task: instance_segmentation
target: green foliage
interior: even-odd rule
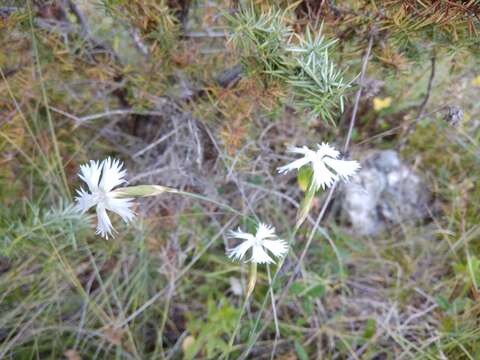
[[[258,13],[253,7],[243,9],[234,16],[227,16],[231,23],[232,32],[229,39],[235,47],[241,51],[245,63],[253,62],[254,66],[260,68],[262,73],[267,75],[267,79],[272,80],[276,79],[278,73],[284,71],[285,65],[286,43],[293,33],[292,29],[288,26],[284,24],[285,13],[280,10],[271,10],[265,13]]]
[[[76,247],[76,234],[80,234],[91,227],[86,217],[81,215],[70,205],[61,204],[49,210],[45,210],[37,205],[25,203],[24,219],[11,219],[19,214],[15,214],[9,213],[4,215],[3,221],[8,224],[8,227],[0,229],[3,233],[0,233],[0,254],[8,256],[14,254],[18,255],[30,250],[30,246],[36,247],[36,238],[52,239],[61,238],[66,242]]]
[[[240,310],[230,305],[227,299],[222,299],[218,304],[209,296],[207,304],[207,310],[205,317],[192,314],[187,326],[188,329],[195,339],[193,343],[188,348],[185,354],[185,359],[191,359],[198,358],[200,351],[207,358],[217,358],[222,353],[229,349],[227,341],[224,338],[233,332]]]
[[[308,298],[322,298],[325,293],[326,289],[325,284],[321,283],[315,283],[308,285],[308,286],[300,282],[296,282],[292,284],[290,290],[290,294],[298,296]]]
[[[105,0],[75,2],[88,20],[91,38],[78,31],[80,22],[68,8],[65,19],[54,2],[31,1],[32,13],[26,10],[24,1],[7,1],[7,5],[20,8],[10,15],[0,9],[0,242],[0,358],[37,359],[81,358],[116,359],[217,359],[223,354],[260,358],[280,357],[362,358],[480,359],[480,333],[478,324],[480,271],[478,156],[480,133],[476,124],[480,110],[472,77],[478,77],[478,20],[473,14],[475,2],[401,1],[258,1],[235,12],[229,2],[193,1],[183,32],[175,7],[184,1],[148,1]],[[425,95],[432,54],[437,57],[437,71],[429,103],[402,157],[423,173],[436,198],[431,210],[432,221],[413,229],[402,225],[375,239],[361,237],[340,225],[336,204],[328,209],[302,265],[296,262],[312,230],[309,223],[294,232],[297,211],[302,222],[310,210],[314,216],[319,209],[310,188],[311,167],[300,168],[297,186],[271,174],[286,146],[293,143],[339,142],[347,123],[331,126],[342,114],[345,96],[359,65],[371,28],[377,31],[366,77],[383,83],[375,93],[367,85],[360,104],[352,150],[359,159],[368,148],[395,148],[403,127],[412,121]],[[205,195],[241,210],[245,216],[233,216],[209,201],[183,201],[179,195],[162,194],[155,200],[140,198],[137,221],[128,227],[114,220],[119,233],[110,242],[95,237],[92,218],[74,212],[63,186],[62,171],[71,192],[76,188],[79,163],[109,155],[122,157],[130,171],[150,172],[164,154],[179,156],[188,145],[181,139],[178,153],[170,150],[168,140],[157,144],[158,152],[145,156],[131,155],[151,144],[154,132],[161,138],[171,115],[180,125],[192,116],[211,133],[218,156],[204,178],[197,167],[184,190],[201,192],[206,181]],[[282,238],[291,240],[291,249],[273,289],[279,333],[278,346],[266,268],[258,267],[256,289],[241,314],[248,277],[248,264],[231,263],[225,256],[225,248],[232,245],[226,231],[233,225],[255,232],[255,216],[276,226]],[[455,129],[442,120],[445,105],[458,104],[465,112],[465,121]],[[217,75],[242,61],[246,74],[226,87],[216,84]],[[373,99],[392,98],[392,105],[377,112]],[[213,152],[200,138],[193,140],[206,156]],[[305,127],[304,115],[322,119]],[[222,33],[228,33],[236,52],[229,49]],[[179,87],[189,95],[187,100],[177,97]],[[148,50],[147,57],[136,48],[142,42]],[[132,114],[112,115],[113,110],[130,110]],[[278,97],[299,111],[277,104]],[[288,280],[293,282],[289,292],[282,294]],[[170,170],[168,181],[179,175]],[[78,121],[93,114],[95,120]],[[228,341],[238,328],[231,347]],[[144,115],[149,110],[161,115]]]
[[[300,342],[296,341],[295,342],[295,351],[297,355],[299,360],[308,360],[309,358],[308,354]]]
[[[338,110],[341,114],[344,109],[344,95],[350,84],[345,82],[341,71],[337,70],[337,66],[330,58],[329,52],[332,46],[337,41],[327,41],[322,34],[322,28],[320,28],[314,37],[309,27],[307,27],[304,36],[297,36],[299,43],[286,49],[292,56],[290,67],[289,71],[284,78],[292,87],[292,91],[298,100],[294,103],[301,109],[309,110],[309,116],[313,118],[317,116],[334,124],[334,115]]]
[[[372,318],[371,318],[366,321],[366,322],[364,330],[363,337],[368,340],[369,339],[373,337],[375,335],[377,327],[376,320]]]
[[[305,32],[301,35],[294,33],[291,26],[287,25],[287,12],[279,10],[275,11],[271,9],[267,12],[257,12],[253,6],[242,10],[233,17],[229,16],[232,32],[230,36],[230,40],[242,55],[245,66],[253,73],[260,72],[265,78],[267,85],[273,81],[279,81],[284,84],[291,95],[293,105],[301,112],[306,112],[311,119],[318,117],[325,121],[335,124],[335,119],[338,111],[342,112],[344,107],[344,94],[350,86],[349,82],[344,81],[343,74],[332,60],[331,50],[336,40],[327,40],[322,33],[322,28],[315,29],[316,35],[312,34],[312,30],[307,26]]]

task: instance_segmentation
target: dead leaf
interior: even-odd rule
[[[182,345],[182,350],[185,354],[188,350],[195,342],[196,341],[194,336],[190,335],[183,340]]]
[[[115,327],[111,325],[109,325],[103,329],[103,332],[107,339],[114,345],[119,345],[122,343],[122,339],[124,334],[124,330]]]
[[[64,356],[69,360],[81,360],[81,356],[78,354],[76,350],[72,349],[71,349],[64,352]]]

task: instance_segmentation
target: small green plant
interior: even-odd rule
[[[207,312],[203,318],[192,317],[189,321],[187,327],[190,333],[193,334],[193,339],[185,348],[184,360],[194,359],[200,356],[208,358],[218,358],[219,354],[228,349],[228,344],[225,338],[234,330],[237,318],[240,310],[230,305],[227,299],[223,298],[219,305],[210,296],[207,305]]]

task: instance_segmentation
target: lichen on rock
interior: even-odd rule
[[[431,194],[424,180],[410,167],[401,161],[396,151],[390,150],[374,151],[362,161],[362,169],[351,181],[342,188],[342,202],[341,207],[342,217],[348,221],[356,233],[369,236],[374,236],[394,225],[403,224],[413,224],[428,217],[428,207],[431,201]]]

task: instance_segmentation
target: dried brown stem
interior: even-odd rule
[[[404,148],[407,143],[409,138],[415,130],[417,124],[422,118],[424,114],[426,106],[430,97],[432,89],[433,82],[435,75],[435,70],[436,58],[432,55],[431,62],[431,71],[429,79],[427,88],[427,92],[421,104],[420,105],[415,119],[407,128],[404,135],[400,141],[399,146],[400,150]]]

